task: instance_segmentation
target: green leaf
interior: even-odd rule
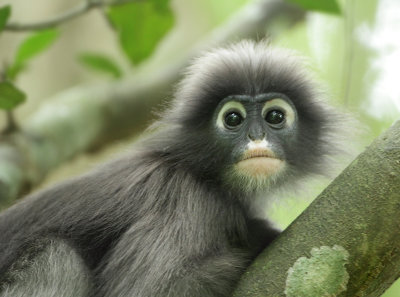
[[[110,75],[116,78],[118,78],[122,76],[122,72],[120,69],[117,64],[108,57],[100,54],[88,53],[84,53],[79,56],[79,61],[88,68],[89,68],[96,71],[105,73]]]
[[[6,69],[6,77],[12,81],[15,80],[15,79],[20,72],[21,72],[26,68],[25,65],[19,64],[14,64],[10,66]]]
[[[16,64],[24,64],[25,62],[46,49],[47,47],[51,45],[59,35],[57,30],[52,29],[41,31],[32,35],[25,40],[20,46],[17,53],[15,61]]]
[[[109,8],[108,13],[108,17],[118,34],[120,43],[124,52],[128,57],[132,64],[137,64],[150,56],[159,42],[173,26],[174,20],[172,12],[168,4],[170,0],[154,0],[150,1],[142,1]]]
[[[27,62],[35,56],[43,51],[53,43],[58,36],[58,31],[53,29],[44,30],[34,34],[25,39],[19,47],[15,58],[13,63],[7,71],[7,75],[10,80],[14,80],[19,73],[25,68]]]
[[[26,96],[24,92],[23,92],[17,88],[12,84],[10,82],[4,81],[6,82],[0,82],[0,109],[7,110],[11,110],[26,100]]]
[[[11,14],[11,7],[8,5],[1,8],[0,9],[0,33],[3,30]]]
[[[168,12],[169,10],[169,0],[150,0],[152,1],[149,1],[153,3],[156,10],[158,10]]]
[[[307,10],[315,11],[319,11],[327,13],[336,14],[340,14],[341,12],[340,7],[337,2],[336,0],[288,0],[286,1],[294,3]]]

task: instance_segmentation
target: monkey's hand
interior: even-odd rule
[[[268,220],[260,219],[254,218],[256,219],[250,219],[247,224],[249,232],[249,245],[252,252],[252,257],[253,259],[263,250],[274,240],[278,237],[281,232],[282,231],[272,226],[272,225]]]

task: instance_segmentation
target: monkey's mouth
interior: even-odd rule
[[[252,150],[246,150],[242,156],[240,160],[236,165],[236,169],[241,173],[252,176],[258,177],[260,176],[267,177],[277,173],[282,169],[284,165],[284,161],[278,158],[271,150],[265,149],[256,149]]]
[[[254,158],[270,158],[277,159],[276,155],[270,150],[268,149],[254,149],[252,150],[246,150],[243,155],[240,161],[242,161]]]

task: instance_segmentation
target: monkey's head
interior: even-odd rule
[[[187,75],[179,85],[173,107],[164,118],[163,122],[179,127],[179,136],[175,136],[174,154],[179,160],[204,176],[221,181],[231,187],[253,191],[264,190],[283,183],[310,174],[323,174],[326,157],[334,151],[335,139],[331,135],[340,117],[334,110],[321,102],[321,94],[295,56],[290,52],[279,49],[273,49],[264,44],[245,41],[226,48],[217,49],[197,59],[188,70]]]

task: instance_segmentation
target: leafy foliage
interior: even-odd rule
[[[11,8],[8,4],[8,6],[3,6],[5,7],[0,8],[0,32],[2,31],[6,24],[11,13]]]
[[[7,76],[12,80],[25,68],[26,64],[29,60],[43,51],[51,45],[55,40],[58,36],[58,31],[52,29],[41,31],[30,36],[22,42],[18,50],[13,63],[11,67],[7,70]]]
[[[286,0],[288,1],[297,4],[301,7],[307,10],[320,11],[322,12],[336,14],[340,14],[340,8],[336,0],[322,0],[318,1],[314,0]]]
[[[22,64],[48,47],[55,39],[58,36],[58,32],[54,30],[47,30],[36,33],[28,38],[20,45],[16,58],[16,62]]]
[[[3,81],[5,82],[0,82],[0,109],[7,110],[11,110],[21,103],[25,101],[26,100],[26,96],[24,92],[23,92],[17,88],[11,83],[7,81]]]
[[[96,71],[108,74],[114,77],[114,78],[118,78],[122,76],[122,72],[117,64],[112,60],[108,57],[104,55],[92,53],[84,53],[79,56],[79,61],[88,68],[89,68]]]
[[[153,0],[148,1],[129,3],[124,5],[112,7],[108,10],[108,17],[117,32],[118,32],[120,43],[124,52],[128,57],[132,64],[138,64],[149,56],[160,41],[173,25],[174,21],[172,12],[168,5],[169,0]]]

